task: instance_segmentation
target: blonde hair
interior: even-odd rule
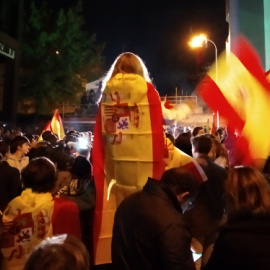
[[[270,213],[270,187],[268,183],[262,174],[257,170],[253,168],[249,167],[239,167],[230,169],[229,177],[225,184],[225,189],[227,205],[227,210],[228,218],[235,216],[242,213],[253,214],[261,214]]]
[[[150,76],[146,67],[144,63],[141,58],[137,55],[133,53],[129,52],[126,52],[121,54],[117,57],[107,73],[103,80],[103,89],[105,88],[106,82],[113,78],[116,74],[120,73],[129,74],[136,74],[142,76],[146,81],[151,83],[151,81]]]

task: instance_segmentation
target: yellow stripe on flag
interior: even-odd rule
[[[270,97],[268,93],[258,81],[246,68],[236,56],[232,53],[230,53],[226,60],[225,53],[219,58],[218,66],[219,74],[218,82],[216,80],[214,67],[210,70],[209,75],[211,78],[215,82],[226,99],[239,115],[245,122],[245,125],[242,131],[242,136],[244,136],[248,139],[250,148],[249,150],[254,159],[265,158],[268,156],[270,148],[270,127],[269,123],[270,109],[269,103]]]

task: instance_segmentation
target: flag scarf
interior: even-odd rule
[[[270,126],[268,122],[270,111],[270,85],[266,79],[265,73],[262,68],[258,57],[251,45],[242,37],[238,37],[234,44],[232,51],[229,55],[222,54],[218,61],[219,78],[215,78],[215,67],[212,67],[207,75],[198,86],[198,92],[204,100],[213,111],[219,111],[220,116],[227,120],[228,130],[230,133],[239,132],[240,136],[235,143],[234,150],[234,160],[232,165],[241,165],[258,166],[257,161],[266,159],[269,153],[270,147]]]
[[[29,187],[23,191],[21,195],[13,199],[8,205],[3,214],[3,222],[1,240],[1,249],[4,259],[4,269],[11,270],[21,270],[23,267],[25,262],[33,249],[44,239],[53,235],[66,234],[72,235],[80,239],[81,239],[81,230],[79,216],[79,209],[75,202],[60,198],[53,198],[51,193],[35,193]]]
[[[154,88],[152,84],[146,82],[141,76],[133,74],[125,74],[119,73],[107,82],[99,108],[94,132],[93,157],[93,171],[96,188],[96,201],[94,225],[94,242],[95,264],[109,263],[111,261],[110,252],[110,248],[115,210],[121,201],[129,194],[142,188],[150,176],[159,180],[165,168],[165,164],[163,160],[164,146],[161,105],[158,93]]]
[[[47,237],[52,236],[52,225],[51,221],[54,203],[50,193],[33,193],[31,189],[27,189],[22,192],[21,196],[17,197],[10,202],[5,211],[3,217],[2,239],[1,248],[6,269],[22,269],[25,262],[30,253],[41,241]]]

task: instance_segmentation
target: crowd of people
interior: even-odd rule
[[[267,161],[263,172],[248,166],[232,167],[230,158],[233,148],[231,134],[227,133],[225,127],[217,129],[213,135],[200,126],[180,132],[177,136],[169,130],[165,131],[151,121],[155,120],[162,126],[162,118],[169,114],[170,119],[180,117],[179,108],[166,111],[166,105],[161,104],[142,61],[139,57],[131,53],[124,53],[117,58],[104,83],[105,88],[101,102],[95,133],[70,131],[61,140],[52,131],[45,131],[40,135],[17,132],[0,135],[0,194],[1,226],[1,265],[3,270],[88,269],[183,269],[187,270],[238,269],[268,269],[270,265],[270,253],[267,247],[270,235],[270,187],[267,179],[269,163]],[[109,234],[105,242],[97,242],[98,238],[104,229],[100,224],[101,220],[106,223]],[[99,265],[96,256],[103,253],[110,256],[111,260]],[[104,209],[112,199],[116,197],[114,207],[105,210],[110,213],[101,217]],[[129,100],[135,90],[134,85],[142,87],[134,98],[135,103]],[[114,113],[108,117],[107,111],[109,102],[113,102]],[[136,142],[131,148],[129,144],[124,145],[125,137],[127,142]],[[151,152],[147,159],[144,154],[149,147]],[[142,123],[146,118],[148,122],[145,131]],[[101,192],[107,188],[108,193],[104,197]],[[146,106],[146,95],[150,104]],[[181,107],[187,112],[189,107]],[[141,150],[138,141],[144,146]],[[133,152],[139,153],[139,159]],[[98,176],[103,182],[97,181]],[[138,135],[140,140],[134,140]],[[148,139],[144,145],[142,141]],[[140,116],[140,108],[143,112]]]

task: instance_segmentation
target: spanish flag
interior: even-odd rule
[[[218,59],[218,72],[219,76],[217,79],[214,65],[208,74],[198,86],[198,92],[204,100],[213,111],[219,111],[220,116],[227,120],[227,127],[230,133],[236,132],[240,135],[237,139],[234,149],[234,159],[229,161],[234,165],[246,165],[256,167],[260,169],[263,167],[265,159],[268,157],[270,148],[270,127],[269,123],[270,109],[270,85],[266,78],[265,73],[260,64],[259,58],[257,54],[250,44],[246,41],[244,37],[240,36],[233,42],[232,50],[227,56],[224,52]]]
[[[42,140],[42,134],[46,131],[50,131],[58,136],[59,139],[63,139],[63,138],[65,135],[62,120],[60,115],[58,109],[56,109],[53,116],[51,121],[48,121],[41,134],[39,138],[39,141]]]
[[[109,80],[103,94],[99,107],[94,133],[94,139],[92,155],[93,165],[93,171],[96,188],[96,201],[94,225],[94,256],[95,264],[111,263],[111,257],[110,250],[115,210],[121,201],[130,194],[143,188],[149,176],[159,180],[165,169],[165,162],[163,161],[164,151],[163,122],[161,104],[158,93],[154,88],[152,84],[146,82],[141,76],[133,74],[125,74],[119,73]]]
[[[63,139],[64,135],[65,136],[62,120],[58,109],[56,109],[52,118],[50,126],[51,126],[51,129],[54,134],[58,135],[59,140],[60,139]]]

